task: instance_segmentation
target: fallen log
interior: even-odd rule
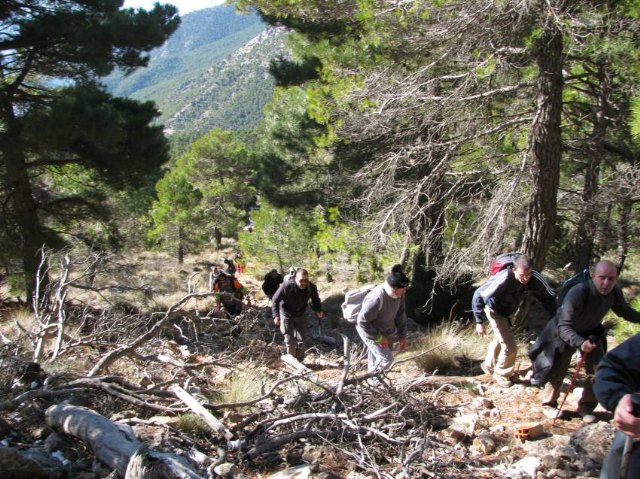
[[[47,425],[74,437],[85,443],[93,452],[98,460],[108,467],[117,471],[120,476],[130,479],[147,479],[151,476],[142,476],[126,475],[129,462],[136,453],[138,457],[144,455],[146,462],[153,462],[161,466],[165,478],[203,479],[195,473],[186,460],[178,456],[162,453],[147,451],[142,443],[135,436],[130,428],[118,425],[94,411],[84,407],[65,404],[50,406],[45,413]]]
[[[216,432],[228,440],[232,439],[233,435],[222,422],[221,422],[191,395],[186,391],[177,385],[171,385],[170,390],[192,410],[196,414],[202,419]]]

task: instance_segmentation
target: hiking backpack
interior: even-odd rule
[[[515,252],[509,252],[496,255],[491,262],[489,270],[490,276],[492,276],[505,269],[513,266],[516,260],[523,253]]]
[[[563,282],[561,286],[560,290],[557,295],[557,303],[558,307],[561,307],[564,299],[570,289],[579,284],[586,285],[590,278],[590,273],[588,268],[585,269],[576,273]]]
[[[369,292],[373,290],[376,286],[375,284],[368,284],[357,289],[349,291],[345,293],[345,299],[341,306],[344,319],[350,323],[356,323],[360,311],[365,298]],[[380,307],[382,307],[382,303],[381,301]]]

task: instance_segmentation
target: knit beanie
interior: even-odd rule
[[[400,264],[397,264],[392,267],[391,271],[388,275],[386,280],[389,285],[393,287],[400,288],[404,288],[409,286],[410,282],[408,278],[404,273]]]

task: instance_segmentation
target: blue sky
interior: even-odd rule
[[[224,0],[159,0],[159,3],[169,3],[175,5],[178,9],[180,14],[183,15],[193,11],[212,7],[224,3]],[[125,0],[124,7],[143,8],[148,9],[152,8],[152,6],[157,0]]]

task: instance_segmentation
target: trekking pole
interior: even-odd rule
[[[566,401],[568,396],[572,391],[574,387],[576,379],[578,375],[580,370],[584,364],[588,353],[581,351],[581,356],[579,361],[576,367],[574,374],[573,374],[566,392],[564,397],[552,422],[553,427],[560,416],[562,412],[562,408]]]
[[[634,437],[627,436],[625,442],[620,465],[619,474],[619,479],[626,479],[629,471],[629,466],[633,447],[636,441]],[[637,393],[632,395],[633,411],[633,415],[640,418],[640,397]]]

